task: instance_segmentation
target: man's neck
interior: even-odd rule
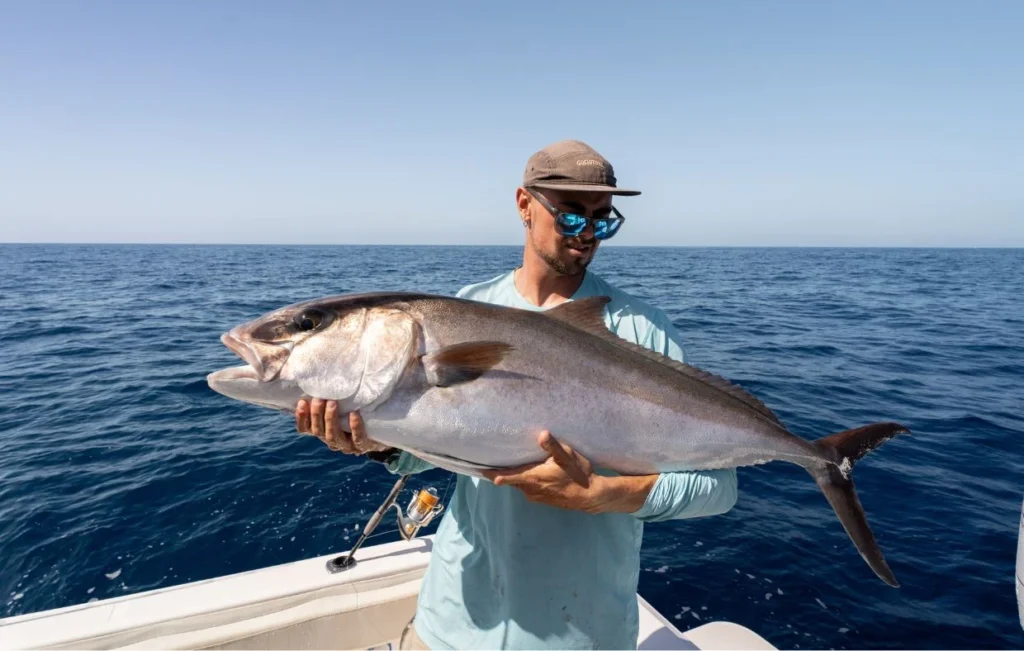
[[[523,265],[514,271],[513,278],[516,290],[528,302],[536,306],[546,308],[553,307],[569,300],[579,288],[583,281],[586,272],[570,276],[559,274],[553,270],[541,259],[535,255],[525,254],[523,261]]]

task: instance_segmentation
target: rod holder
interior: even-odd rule
[[[436,491],[432,487],[420,490],[413,498],[404,512],[396,502],[398,496],[407,483],[409,476],[404,474],[394,485],[388,495],[364,527],[362,533],[350,551],[346,554],[329,560],[327,566],[328,572],[335,573],[344,571],[354,566],[356,562],[354,555],[392,507],[395,509],[399,533],[405,541],[410,541],[416,537],[421,529],[429,525],[432,520],[444,510]]]

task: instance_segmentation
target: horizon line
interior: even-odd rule
[[[25,241],[23,242],[0,242],[0,246],[105,246],[230,247],[254,246],[259,247],[450,247],[477,248],[522,248],[523,244],[492,244],[396,243],[328,243],[224,242],[106,242],[100,241],[78,242],[59,242]],[[831,244],[684,244],[676,245],[654,244],[604,244],[602,248],[638,249],[643,248],[680,249],[923,249],[971,250],[976,249],[1003,250],[1013,250],[1024,249],[1024,245],[999,245],[983,244],[979,245],[909,244],[855,245]]]

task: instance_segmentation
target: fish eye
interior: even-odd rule
[[[311,331],[320,326],[324,319],[324,313],[316,309],[308,309],[295,316],[294,322],[300,331],[306,332]]]

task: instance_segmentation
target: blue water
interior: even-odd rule
[[[732,513],[719,517],[647,526],[639,592],[682,628],[721,618],[751,627],[780,648],[987,648],[1024,646],[1014,598],[1015,541],[1024,481],[1024,250],[629,249],[601,250],[594,270],[666,310],[683,333],[692,362],[737,381],[764,399],[797,434],[812,438],[874,420],[899,420],[914,431],[874,452],[856,468],[857,485],[874,530],[903,588],[882,585],[862,562],[808,474],[784,463],[740,471],[741,498]],[[332,452],[314,438],[297,435],[288,417],[228,400],[207,390],[204,374],[238,361],[217,339],[229,327],[280,305],[328,293],[396,289],[447,293],[515,266],[519,248],[82,246],[0,245],[0,616],[20,614],[187,582],[345,550],[394,480],[378,465]],[[434,470],[410,482],[445,487],[448,475]]]

